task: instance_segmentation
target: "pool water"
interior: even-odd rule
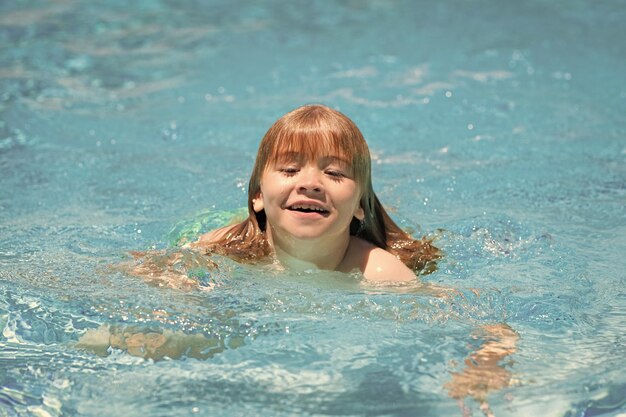
[[[99,1],[2,1],[0,8],[0,416],[372,415],[399,416],[463,415],[445,385],[483,341],[476,330],[488,324],[506,323],[519,334],[516,350],[501,366],[511,372],[513,384],[487,396],[496,416],[626,416],[626,299],[624,291],[626,264],[626,43],[626,10],[622,1],[351,1],[347,2]],[[193,289],[161,288],[116,269],[132,250],[165,249],[182,237],[220,226],[246,205],[246,185],[260,138],[275,119],[298,105],[318,101],[342,110],[360,126],[372,150],[375,190],[396,220],[416,235],[433,235],[445,254],[436,272],[420,278],[421,282],[457,290],[441,298],[415,284],[398,287],[365,287],[354,276],[323,272],[279,273],[216,258],[219,269],[201,277]],[[103,325],[157,332],[170,331],[210,338],[221,346],[207,359],[149,360],[112,348],[105,357],[75,346],[82,335]],[[464,410],[480,416],[479,403],[467,397]]]

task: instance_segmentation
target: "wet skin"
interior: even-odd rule
[[[283,254],[313,264],[322,269],[336,269],[343,259],[350,242],[349,227],[353,218],[362,219],[365,214],[360,206],[361,190],[353,177],[351,167],[339,158],[330,156],[322,156],[313,161],[305,161],[294,155],[266,168],[261,179],[261,189],[253,203],[255,211],[265,210],[268,224],[267,231],[269,240],[279,256]]]

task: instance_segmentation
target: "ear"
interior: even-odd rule
[[[359,205],[355,210],[355,211],[353,215],[356,219],[360,221],[364,220],[365,214],[364,210],[363,209],[360,204]]]
[[[264,205],[263,202],[262,193],[259,191],[256,195],[252,200],[253,210],[258,213],[264,209]]]

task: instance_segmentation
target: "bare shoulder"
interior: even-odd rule
[[[356,237],[352,237],[345,257],[339,269],[345,271],[353,270],[358,268],[363,274],[368,281],[377,282],[399,282],[415,280],[417,276],[407,266],[392,254],[386,250],[382,249],[367,241]]]

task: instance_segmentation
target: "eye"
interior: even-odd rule
[[[290,176],[294,175],[299,172],[299,169],[296,167],[282,167],[278,169],[280,170],[279,171],[284,174]]]
[[[326,169],[325,172],[325,174],[338,179],[346,177],[346,176],[342,171],[335,169]]]

